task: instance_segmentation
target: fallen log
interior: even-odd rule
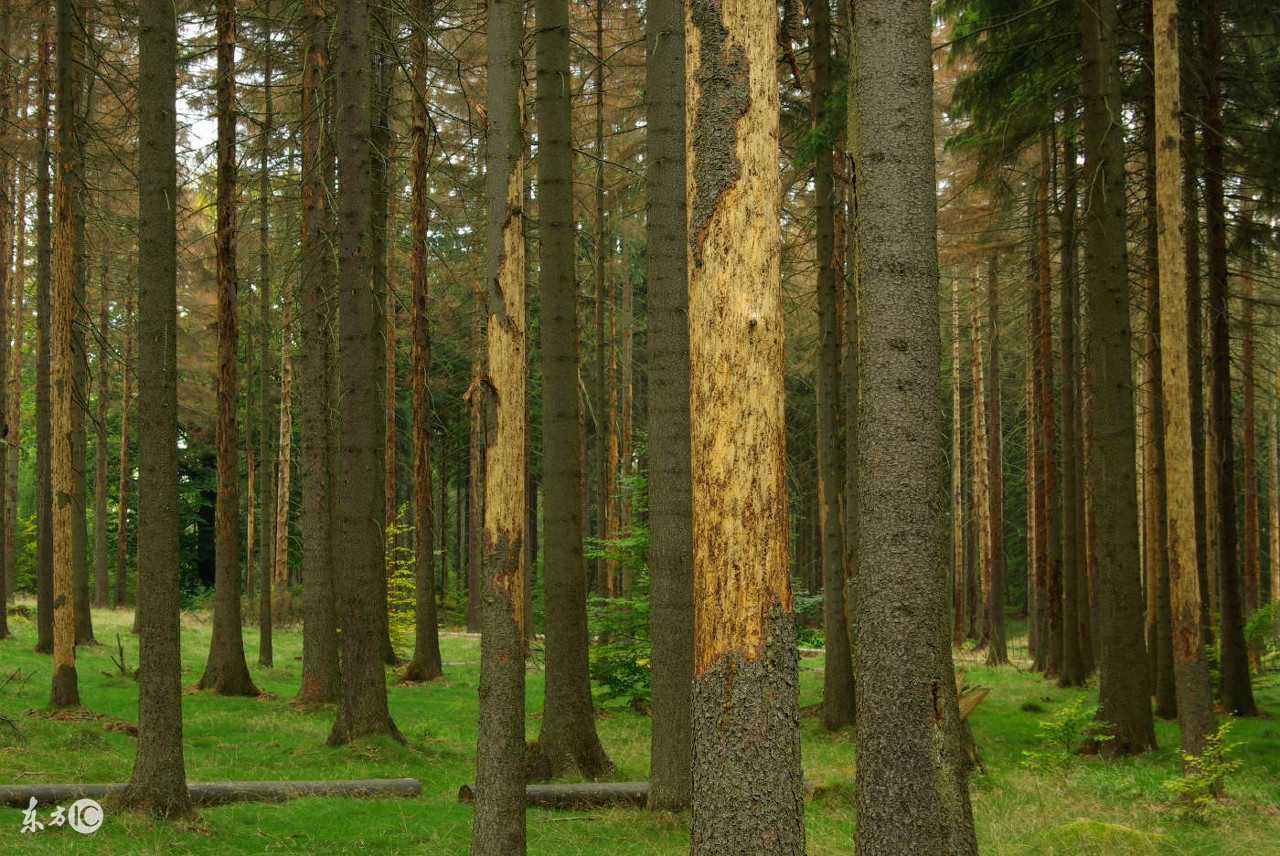
[[[190,782],[187,786],[193,802],[196,806],[214,806],[243,801],[281,801],[294,798],[319,796],[369,797],[397,797],[412,798],[421,795],[421,784],[419,780],[408,778],[393,779],[341,780]],[[52,805],[88,798],[98,800],[120,794],[127,786],[122,783],[104,784],[36,784],[0,786],[0,805],[25,808],[34,796],[39,804]]]

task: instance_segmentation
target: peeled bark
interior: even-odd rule
[[[798,721],[798,677],[787,550],[788,532],[784,463],[782,294],[780,284],[780,187],[777,167],[778,97],[775,63],[776,11],[770,4],[697,0],[686,5],[686,168],[689,212],[688,253],[694,624],[692,854],[802,854],[805,849]]]
[[[477,750],[477,794],[470,851],[473,856],[521,856],[526,850],[523,755],[525,750],[524,621],[527,414],[525,399],[528,346],[525,316],[522,105],[522,3],[511,0],[489,0],[487,8],[488,36],[488,110],[489,130],[486,179],[488,205],[486,273],[480,294],[487,323],[487,354],[469,392],[477,408],[475,426],[485,455],[482,565],[478,570],[482,633],[480,688],[481,711]]]

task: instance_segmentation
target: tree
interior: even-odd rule
[[[238,278],[236,264],[236,205],[237,163],[236,159],[235,60],[236,9],[234,0],[219,0],[216,7],[218,44],[217,51],[217,275],[218,349],[217,380],[217,494],[215,510],[215,597],[212,639],[206,669],[197,686],[220,695],[258,695],[258,690],[249,674],[242,639],[239,551],[238,375]]]
[[[48,129],[51,112],[52,67],[51,57],[53,41],[47,4],[41,4],[39,47],[39,82],[40,98],[37,115],[38,159],[36,184],[37,206],[37,338],[36,415],[37,434],[36,457],[36,485],[37,523],[36,550],[38,653],[52,653],[54,643],[53,528],[51,443],[50,334],[52,266],[51,167]]]
[[[987,402],[990,537],[991,543],[988,571],[986,611],[985,620],[990,629],[986,660],[988,667],[1008,664],[1005,624],[1005,601],[1006,573],[1003,452],[999,318],[999,277],[998,255],[993,254],[988,267],[987,311],[990,334],[989,362],[986,380],[988,389]]]
[[[944,468],[938,417],[940,359],[932,120],[931,20],[929,3],[870,0],[855,7],[850,85],[850,142],[856,168],[856,278],[860,311],[859,508],[856,612],[857,764],[857,849],[860,856],[883,854],[976,854],[976,842],[960,747],[960,724],[948,640],[942,507]]]
[[[1155,747],[1142,619],[1139,536],[1136,506],[1136,446],[1129,316],[1128,272],[1125,239],[1125,202],[1122,124],[1113,121],[1120,104],[1118,18],[1115,0],[1079,0],[1083,57],[1084,149],[1087,192],[1085,261],[1088,312],[1086,353],[1088,362],[1086,399],[1091,402],[1092,438],[1086,472],[1087,489],[1095,511],[1101,639],[1099,721],[1108,723],[1113,739],[1100,743],[1099,750],[1108,756],[1142,753]]]
[[[1217,732],[1210,690],[1209,671],[1200,624],[1201,614],[1199,581],[1195,566],[1197,556],[1187,341],[1188,315],[1185,260],[1186,229],[1181,122],[1180,68],[1177,0],[1153,0],[1154,92],[1156,199],[1160,286],[1159,295],[1162,343],[1161,378],[1164,397],[1167,506],[1167,568],[1171,601],[1173,667],[1176,674],[1177,708],[1183,757],[1201,755],[1206,737]]]
[[[115,531],[117,540],[115,590],[115,606],[119,608],[125,606],[127,599],[127,574],[128,542],[127,533],[128,489],[131,478],[129,420],[132,389],[132,352],[134,336],[133,317],[134,296],[131,290],[125,298],[125,315],[123,328],[124,350],[121,366],[120,459],[117,493],[117,514]]]
[[[110,590],[107,553],[107,501],[108,427],[107,423],[109,384],[108,362],[109,298],[105,265],[100,286],[98,324],[98,354],[95,367],[97,386],[95,409],[94,506],[94,607],[105,608],[110,605]],[[0,331],[0,341],[4,341],[6,333]],[[0,414],[6,410],[0,406]],[[0,306],[5,302],[0,298]]]
[[[685,169],[684,6],[676,0],[651,0],[646,10],[647,143],[649,156],[646,179],[649,324],[649,524],[651,727],[649,808],[674,811],[689,807],[691,792],[691,695],[693,635],[691,564],[691,479],[689,457],[689,419],[687,252]]]
[[[74,115],[79,101],[73,73],[73,24],[77,15],[73,0],[58,0],[56,7],[57,102],[56,127],[57,166],[55,188],[54,275],[50,325],[52,425],[51,429],[53,508],[53,677],[50,704],[54,707],[71,707],[80,705],[75,661],[74,566],[71,531],[74,512],[77,474],[73,469],[73,413],[75,397],[73,326],[76,270],[74,226],[78,176],[81,164],[76,155]]]
[[[338,580],[340,626],[342,630],[341,691],[335,723],[327,742],[336,746],[370,734],[384,734],[403,740],[388,711],[383,663],[385,628],[380,619],[379,599],[385,604],[385,562],[382,505],[384,501],[381,459],[384,414],[378,395],[378,383],[382,378],[382,317],[372,278],[370,247],[372,200],[369,96],[370,92],[369,12],[366,3],[340,0],[337,5],[335,64],[335,143],[338,156],[338,262],[340,454],[344,464],[340,477],[339,535],[346,556],[345,570]]]
[[[431,365],[428,223],[430,148],[428,129],[430,120],[427,96],[429,60],[429,28],[434,10],[434,0],[425,0],[417,5],[412,21],[414,56],[412,138],[412,365],[415,580],[415,645],[413,658],[404,673],[406,679],[424,681],[443,675],[436,615],[433,542],[436,516],[448,513],[443,502],[438,511],[433,507],[431,445],[431,396],[428,384]],[[440,474],[442,484],[448,481],[443,465]]]
[[[789,576],[784,464],[783,361],[777,144],[779,107],[775,63],[776,8],[770,3],[729,4],[700,0],[686,5],[686,162],[689,220],[689,321],[694,623],[692,853],[784,854],[804,852],[803,801],[801,796],[795,632]]]
[[[137,751],[131,781],[119,798],[121,805],[164,817],[182,817],[193,813],[185,776],[182,729],[178,580],[179,548],[177,440],[176,287],[177,280],[175,202],[177,195],[176,118],[177,19],[170,0],[144,0],[139,5],[139,158],[138,167],[139,195],[139,377],[140,441],[138,499],[138,558],[139,690]]]
[[[526,497],[526,421],[525,394],[528,351],[525,307],[523,209],[522,57],[522,3],[518,0],[489,0],[487,7],[488,37],[488,105],[486,273],[480,294],[487,323],[487,354],[469,393],[477,404],[484,459],[483,541],[480,571],[481,629],[480,721],[477,750],[476,800],[470,853],[474,856],[520,856],[526,849],[524,785],[524,614]]]
[[[537,4],[537,105],[541,315],[543,366],[543,457],[545,541],[546,673],[543,714],[538,740],[529,750],[528,775],[532,780],[547,780],[572,772],[590,779],[605,776],[613,768],[597,736],[590,683],[586,603],[586,577],[583,551],[578,384],[578,329],[576,293],[572,131],[570,119],[570,36],[567,0],[540,0]]]
[[[257,573],[259,588],[259,665],[269,667],[273,664],[272,561],[274,542],[274,507],[271,400],[272,363],[270,341],[270,329],[272,273],[269,236],[271,189],[269,162],[270,142],[274,121],[274,108],[272,96],[273,68],[270,4],[266,1],[267,14],[262,17],[263,37],[263,84],[264,114],[262,120],[258,203],[259,253],[258,273],[259,315],[257,321],[258,368],[257,413],[258,456]],[[246,562],[254,561],[251,554]]]
[[[312,345],[301,349],[300,467],[303,600],[303,679],[297,698],[299,704],[321,704],[337,700],[340,684],[333,550],[333,477],[331,463],[331,330],[325,305],[333,295],[334,257],[330,244],[331,222],[326,181],[334,156],[325,143],[326,110],[324,98],[328,31],[323,0],[306,0],[300,22],[305,60],[301,91],[302,224],[301,251],[303,274],[299,284],[299,324],[302,340]]]

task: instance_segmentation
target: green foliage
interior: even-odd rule
[[[821,648],[825,646],[824,631],[824,597],[821,591],[811,593],[804,591],[799,579],[792,577],[793,601],[793,613],[797,630],[797,643],[800,648]]]
[[[1262,658],[1280,647],[1280,604],[1274,601],[1254,611],[1251,615],[1244,630],[1245,640],[1250,649],[1257,651]]]
[[[1086,705],[1084,696],[1079,696],[1055,713],[1038,723],[1041,730],[1038,749],[1023,751],[1023,767],[1039,772],[1057,771],[1065,774],[1070,771],[1078,754],[1087,741],[1099,742],[1112,739],[1112,735],[1105,732],[1111,727],[1110,723],[1096,720],[1098,705]]]
[[[414,527],[406,523],[408,512],[406,503],[398,509],[395,522],[385,531],[385,558],[388,575],[387,596],[389,634],[393,646],[398,647],[406,644],[406,636],[414,630],[416,591],[414,565],[415,560],[412,548],[406,544],[413,531]]]
[[[1163,786],[1176,797],[1174,808],[1182,818],[1203,821],[1224,787],[1226,777],[1241,768],[1241,761],[1227,757],[1240,743],[1227,741],[1232,722],[1226,721],[1220,725],[1215,734],[1206,736],[1204,748],[1200,754],[1181,753],[1185,771],[1181,777],[1164,781]]]
[[[594,682],[593,693],[599,701],[624,700],[633,708],[644,709],[650,698],[650,655],[648,578],[647,573],[642,573],[635,581],[632,597],[615,599],[594,597],[588,601],[588,631],[594,641],[591,654],[590,673]]]

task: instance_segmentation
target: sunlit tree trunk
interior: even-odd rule
[[[1191,422],[1193,414],[1188,395],[1189,364],[1186,337],[1189,328],[1185,268],[1186,226],[1181,147],[1177,0],[1153,0],[1154,31],[1156,202],[1159,262],[1162,351],[1161,360],[1165,429],[1168,570],[1172,605],[1172,660],[1176,674],[1177,706],[1183,756],[1202,754],[1205,737],[1217,731],[1209,684],[1209,669],[1200,628],[1199,579],[1195,570],[1196,540]]]
[[[52,98],[54,41],[48,4],[40,4],[39,47],[38,69],[40,98],[37,114],[37,236],[37,297],[36,442],[36,506],[37,652],[51,654],[54,646],[54,570],[51,405],[50,378],[50,321],[52,305],[53,257],[53,233],[51,209],[52,170],[49,131]]]

